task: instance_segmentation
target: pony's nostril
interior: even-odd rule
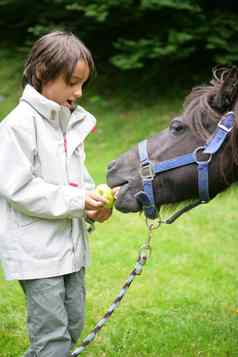
[[[115,160],[111,161],[108,165],[107,169],[109,170],[107,171],[111,171],[115,165],[116,161],[117,160]]]

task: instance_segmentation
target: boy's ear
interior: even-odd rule
[[[221,113],[232,110],[233,107],[238,96],[238,68],[235,66],[226,67],[217,67],[213,70],[214,80],[210,83],[214,84],[218,82],[222,83],[220,88],[217,94],[212,98],[211,103],[212,108]]]
[[[37,80],[41,81],[43,76],[44,75],[42,75],[45,69],[45,65],[43,64],[37,64],[36,67],[36,76]]]

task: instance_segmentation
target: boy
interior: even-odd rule
[[[71,33],[61,32],[52,32],[36,41],[26,62],[23,77],[24,92],[18,105],[2,122],[0,128],[0,204],[1,212],[0,245],[1,258],[6,278],[19,280],[25,294],[27,302],[29,335],[31,344],[24,357],[66,357],[79,336],[83,326],[85,290],[84,285],[84,272],[88,262],[88,253],[86,219],[102,222],[110,217],[111,209],[104,208],[105,200],[94,192],[94,184],[85,167],[84,140],[96,125],[96,119],[76,103],[81,96],[84,87],[92,75],[95,66],[90,52],[82,42]]]

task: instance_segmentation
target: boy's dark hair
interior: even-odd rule
[[[41,92],[42,84],[55,79],[61,74],[64,74],[66,83],[69,83],[73,73],[75,66],[79,60],[82,60],[88,64],[90,73],[87,83],[91,78],[94,71],[94,62],[90,51],[74,34],[60,31],[55,31],[47,34],[38,39],[34,44],[25,64],[23,75],[23,88],[27,84],[32,85],[37,91]]]

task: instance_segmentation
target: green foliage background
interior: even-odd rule
[[[237,12],[238,6],[234,1],[228,1],[164,0],[66,0],[0,0],[0,41],[5,41],[9,43],[27,46],[37,37],[55,28],[73,31],[81,37],[92,50],[98,64],[113,66],[122,70],[142,69],[144,68],[158,70],[158,63],[178,64],[182,61],[194,61],[199,69],[201,59],[205,60],[211,65],[217,63],[235,63],[238,59],[238,47],[236,43],[238,36],[238,16]]]

